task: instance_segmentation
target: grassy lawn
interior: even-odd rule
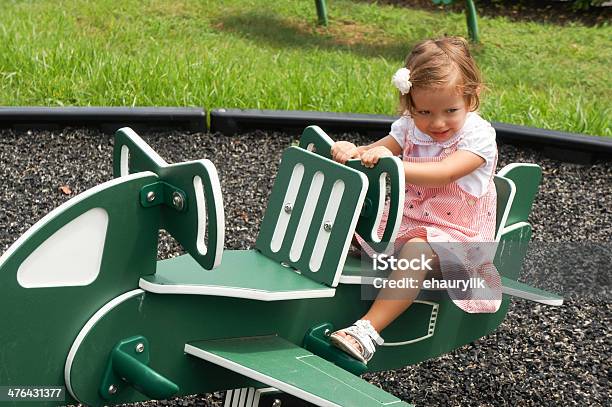
[[[445,34],[467,35],[464,14],[413,10],[346,0],[329,0],[330,27],[318,28],[313,0],[123,0],[70,1],[52,0],[4,0],[0,17],[0,105],[87,106],[188,106],[310,110],[394,114],[396,98],[390,79],[415,41]],[[475,48],[475,55],[484,73],[488,88],[481,111],[489,120],[612,137],[612,53],[611,49],[612,27],[564,26],[511,22],[504,18],[480,18],[482,46]]]

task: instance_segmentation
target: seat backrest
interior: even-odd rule
[[[506,166],[499,171],[498,176],[511,180],[517,188],[505,223],[502,227],[510,226],[520,222],[526,222],[530,213],[542,179],[542,169],[538,165],[529,163],[513,163]]]
[[[500,234],[502,229],[516,224],[522,222],[527,222],[535,197],[537,194],[542,177],[542,170],[538,165],[527,163],[513,163],[506,166],[500,170],[494,179],[497,193],[497,216],[496,233]]]
[[[295,268],[302,274],[314,280],[333,287],[337,285],[356,226],[368,186],[367,177],[362,173],[299,147],[289,147],[283,154],[277,175],[256,243],[256,248],[264,255],[282,264]]]
[[[154,185],[145,186],[141,192],[141,202],[144,207],[158,207],[160,212],[160,227],[169,232],[194,259],[204,268],[211,269],[220,264],[224,245],[224,220],[223,203],[219,178],[214,164],[206,159],[174,164],[168,164],[141,138],[131,129],[126,127],[116,131],[113,156],[114,174],[116,178],[144,171],[150,171],[159,176],[159,181]]]
[[[495,241],[499,240],[500,233],[503,227],[506,223],[515,194],[516,190],[514,183],[509,179],[496,175],[494,178],[494,183],[496,188],[497,198],[496,218]]]
[[[371,248],[378,252],[385,252],[396,238],[402,220],[405,194],[405,180],[403,164],[399,157],[382,157],[373,168],[367,168],[357,159],[347,161],[346,165],[365,174],[369,183],[363,207],[357,224],[356,231],[368,244]],[[309,126],[304,131],[300,139],[299,146],[327,158],[331,158],[331,148],[334,142],[319,126]],[[379,227],[386,207],[387,208],[387,221],[379,236]],[[389,194],[387,199],[387,180],[389,184]]]
[[[517,163],[512,163],[501,169],[495,179],[497,194],[497,220],[496,239],[498,243],[495,261],[496,267],[502,276],[515,280],[519,277],[522,264],[527,252],[532,233],[532,228],[528,221],[534,199],[537,193],[542,176],[541,168],[535,164]]]

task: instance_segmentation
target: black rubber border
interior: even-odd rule
[[[210,132],[220,132],[227,135],[263,130],[285,132],[291,134],[299,134],[307,126],[316,124],[328,133],[340,133],[355,132],[378,137],[388,133],[391,124],[397,116],[306,111],[298,111],[223,109],[213,109],[210,113]],[[571,133],[493,122],[493,126],[496,130],[498,141],[540,149],[553,158],[568,162],[591,162],[596,159],[612,160],[612,139],[601,137]]]
[[[207,130],[206,119],[206,112],[200,108],[152,107],[0,107],[0,128],[9,128],[17,130],[39,130],[60,129],[66,127],[89,127],[96,128],[106,133],[113,133],[119,128],[128,126],[138,131],[151,131],[175,129],[179,129],[191,132],[203,132]]]
[[[390,125],[395,119],[390,116],[384,115],[341,113],[306,111],[291,111],[275,110],[227,109],[222,108],[210,110],[210,132],[218,132],[228,135],[249,132],[257,130],[266,130],[284,132],[291,134],[300,134],[304,128],[310,125],[317,125],[329,133],[357,132],[363,134],[375,136],[380,136],[381,132],[388,131]]]
[[[111,134],[119,128],[128,126],[140,131],[184,130],[190,132],[207,132],[206,112],[203,108],[154,107],[0,107],[0,128],[10,128],[18,130],[60,129],[66,127],[92,127]],[[388,132],[391,124],[396,116],[327,112],[239,109],[228,109],[220,108],[210,111],[210,131],[230,135],[261,130],[300,134],[306,126],[316,124],[331,134],[356,132],[377,138]],[[499,141],[543,150],[545,154],[559,160],[569,162],[591,162],[596,159],[612,160],[612,139],[608,138],[571,133],[493,122]]]

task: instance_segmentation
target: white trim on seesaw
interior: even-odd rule
[[[64,372],[64,378],[67,389],[73,398],[80,402],[79,399],[74,392],[71,381],[71,370],[74,359],[77,352],[84,339],[95,324],[100,320],[111,310],[123,302],[133,297],[145,292],[139,288],[125,293],[113,299],[100,308],[86,323],[80,331],[71,347],[67,357]]]
[[[504,286],[502,286],[502,293],[525,299],[547,305],[554,306],[559,306],[563,305],[563,298],[553,298],[513,288]]]
[[[216,219],[217,243],[216,247],[209,249],[214,249],[215,253],[213,268],[219,266],[221,262],[225,236],[225,221],[223,200],[219,177],[214,163],[207,159],[198,160],[203,164],[207,171],[211,183],[211,187],[213,195],[212,199],[215,203],[215,215]],[[210,209],[211,205],[208,206]]]
[[[505,227],[505,225],[509,216],[516,193],[516,186],[514,182],[510,179],[502,176],[498,174],[497,176],[503,178],[508,181],[511,189],[510,194],[506,203],[502,217],[499,224],[499,227],[495,236],[495,241],[499,242]]]
[[[303,209],[299,217],[298,227],[292,237],[292,243],[289,252],[289,259],[293,262],[297,262],[301,257],[306,239],[302,238],[307,235],[310,228],[317,205],[320,198],[322,188],[325,181],[325,177],[322,171],[316,171],[311,181],[305,201]],[[283,215],[285,212],[284,207],[287,202],[295,202],[295,200],[291,201],[287,199],[283,203],[280,216],[287,220],[287,223],[278,221],[277,225],[281,226],[285,229],[281,229],[283,239],[284,241],[286,230],[292,211],[288,215]],[[274,246],[276,251],[281,250],[283,242],[276,242]],[[299,164],[294,167],[292,175],[291,181],[293,183],[294,175]],[[293,187],[290,183],[290,187],[287,190],[287,195],[289,195],[291,187],[291,195],[293,195]],[[296,195],[300,185],[295,186]]]
[[[433,336],[435,332],[436,323],[439,310],[439,304],[431,301],[415,300],[414,303],[420,303],[429,305],[433,306],[430,315],[430,320],[428,326],[428,330],[427,334],[420,337],[405,341],[397,342],[385,342],[380,346],[390,346],[388,347],[397,346],[401,346],[418,342],[424,340]]]
[[[315,272],[319,271],[328,246],[331,233],[325,230],[325,223],[330,221],[332,225],[335,223],[339,208],[345,189],[345,184],[343,180],[338,179],[333,184],[324,213],[312,251],[309,262],[310,271]],[[301,236],[296,233],[296,237]]]
[[[394,157],[394,160],[398,168],[400,175],[398,179],[398,189],[399,193],[398,206],[398,213],[396,217],[396,221],[393,230],[390,240],[394,242],[399,231],[403,217],[403,210],[405,203],[405,182],[404,171],[403,161],[398,157]]]
[[[124,127],[117,130],[122,132],[137,146],[159,167],[163,167],[168,166],[168,163],[150,146],[132,129],[129,127]],[[126,165],[128,172],[129,170],[129,161]],[[122,177],[125,174],[121,174]]]
[[[280,210],[278,214],[272,237],[270,243],[270,248],[272,252],[276,253],[281,249],[292,212],[292,210],[286,211],[283,207],[288,204],[294,205],[300,188],[305,170],[303,163],[296,163],[292,170],[290,178]]]
[[[282,391],[295,396],[301,399],[319,406],[342,407],[341,406],[301,389],[277,379],[219,356],[201,349],[187,343],[184,349],[185,353],[192,355],[206,361],[210,362],[238,373],[245,376],[266,384],[270,385]]]
[[[109,188],[123,183],[130,180],[153,176],[157,176],[154,172],[147,171],[137,173],[124,177],[118,178],[105,182],[87,190],[70,199],[54,209],[42,218],[31,227],[19,238],[14,242],[0,258],[0,268],[5,261],[26,241],[32,237],[36,233],[44,227],[44,226],[63,212],[98,193]]]
[[[274,301],[313,298],[329,298],[335,296],[335,288],[329,288],[312,290],[277,291],[279,292],[239,287],[215,286],[199,285],[157,284],[141,278],[139,284],[140,288],[146,291],[161,294],[177,294],[204,295],[251,299],[263,301]]]
[[[505,177],[506,174],[512,170],[519,167],[540,167],[539,165],[531,163],[511,163],[507,165],[500,169],[496,175],[500,176]]]

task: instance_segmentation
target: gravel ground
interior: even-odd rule
[[[565,295],[566,301],[562,307],[546,307],[520,300],[514,301],[506,319],[495,333],[439,358],[394,371],[365,375],[366,379],[405,400],[423,406],[609,406],[612,336],[610,329],[612,310],[609,276],[612,228],[612,162],[601,162],[590,165],[567,164],[545,158],[537,151],[500,144],[500,167],[511,162],[536,162],[544,168],[544,181],[533,210],[534,240],[541,251],[560,253],[552,257],[563,265],[544,276],[531,270],[522,276],[529,281],[538,275],[544,285],[552,285]],[[78,129],[67,129],[56,132],[18,133],[0,130],[0,254],[44,214],[76,194],[111,178],[112,137]],[[285,134],[255,132],[237,137],[227,137],[217,134],[143,134],[144,138],[169,162],[208,158],[216,164],[221,179],[226,215],[226,248],[244,249],[253,247],[281,152],[293,139]],[[221,395],[215,394],[188,397],[162,402],[138,403],[149,406],[221,406]],[[587,256],[595,262],[583,271],[567,262],[568,247],[597,255]],[[160,258],[176,255],[180,249],[171,238],[163,234],[160,244]],[[337,136],[359,142],[364,140],[357,135]],[[61,186],[69,186],[70,195],[60,191]],[[543,263],[554,263],[549,255]]]

